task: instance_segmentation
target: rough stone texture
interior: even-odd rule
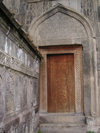
[[[26,41],[19,34],[19,33],[10,22],[11,21],[5,21],[4,16],[0,16],[0,133],[33,133],[37,132],[39,124],[38,105],[38,97],[39,67],[40,60],[34,51],[30,50],[28,45]]]

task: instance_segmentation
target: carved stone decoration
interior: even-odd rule
[[[91,0],[82,0],[82,11],[85,16],[93,20],[94,20],[94,5],[93,0],[89,1]]]

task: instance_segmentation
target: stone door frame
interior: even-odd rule
[[[40,67],[40,112],[47,112],[48,103],[47,100],[48,99],[47,96],[47,55],[54,54],[74,54],[74,59],[75,63],[73,64],[75,64],[74,68],[75,72],[75,113],[82,113],[83,111],[83,106],[84,106],[82,102],[83,100],[83,78],[82,61],[82,45],[77,45],[73,46],[63,45],[64,46],[60,45],[62,46],[45,46],[39,47],[40,50],[42,54],[44,59],[42,61]]]

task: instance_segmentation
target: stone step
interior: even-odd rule
[[[46,114],[40,114],[40,123],[59,123],[57,124],[61,123],[59,124],[63,123],[61,124],[67,124],[71,123],[74,124],[74,123],[78,125],[80,124],[84,124],[85,122],[85,117],[82,115],[74,115],[62,114],[50,113],[52,114],[48,113]]]
[[[62,124],[40,124],[40,129],[42,133],[86,133],[86,132],[87,129],[85,125],[75,126],[77,125],[72,125],[68,124],[70,125]]]

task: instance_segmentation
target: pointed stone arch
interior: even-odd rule
[[[40,25],[48,19],[55,15],[55,14],[59,12],[63,14],[67,15],[73,18],[74,18],[81,23],[86,31],[87,35],[93,37],[95,37],[95,34],[91,25],[89,21],[86,17],[83,16],[79,13],[72,9],[68,7],[66,7],[61,4],[56,4],[58,5],[53,6],[51,9],[44,13],[36,19],[32,21],[32,22],[29,28],[29,34],[32,38],[34,43],[33,35],[34,36],[36,31],[39,26]]]
[[[33,20],[29,29],[29,34],[31,37],[35,45],[39,46],[56,45],[75,45],[79,44],[83,46],[83,62],[84,80],[84,104],[85,110],[84,112],[86,116],[91,116],[89,115],[96,116],[97,116],[99,112],[98,111],[98,86],[97,81],[98,83],[97,68],[97,58],[96,45],[95,34],[93,30],[92,26],[88,19],[80,14],[74,10],[70,8],[64,6],[60,4],[57,4],[57,5],[51,8],[51,9],[44,13],[39,17],[35,20]],[[68,35],[67,33],[64,39],[61,38],[59,41],[59,36],[55,36],[59,34],[57,34],[55,35],[53,31],[52,34],[53,34],[50,39],[50,31],[49,27],[51,23],[55,26],[57,23],[59,28],[59,21],[56,20],[54,23],[54,21],[56,18],[57,14],[60,14],[60,16],[66,16],[66,24],[67,24],[68,23],[68,19],[75,22],[75,26],[73,26],[70,22],[69,24],[70,28],[66,26],[65,31],[69,31],[70,29],[70,34],[68,39],[67,36]],[[78,30],[79,34],[77,35],[76,36],[76,31],[78,25],[80,30]],[[48,40],[45,40],[45,37],[48,33]],[[54,39],[52,41],[52,37],[54,34],[56,39]],[[79,38],[78,37],[80,33],[84,33]],[[74,27],[76,27],[75,31],[71,29]],[[72,36],[73,31],[75,36]],[[65,24],[65,23],[62,22],[61,25]],[[48,30],[44,32],[45,29],[47,29]],[[60,29],[59,32],[61,31]],[[51,20],[52,18],[52,22]],[[72,37],[72,39],[70,38]],[[41,40],[42,38],[42,42]]]

